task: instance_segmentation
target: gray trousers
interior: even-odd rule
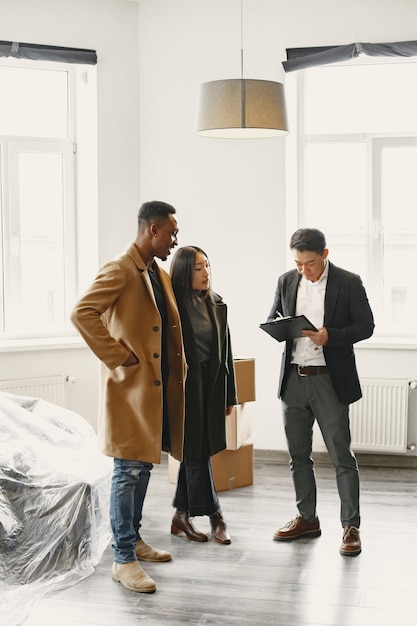
[[[351,439],[349,421],[349,406],[341,403],[335,393],[329,374],[323,374],[311,376],[300,376],[295,370],[291,369],[282,398],[284,425],[290,457],[290,464],[296,497],[296,502],[299,513],[305,520],[312,522],[318,519],[316,507],[317,501],[317,491],[314,466],[312,456],[313,423],[316,419],[336,472],[337,486],[341,504],[340,517],[342,527],[353,525],[359,528],[360,524],[359,499],[359,472],[355,456],[351,448]]]

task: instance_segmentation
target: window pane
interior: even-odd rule
[[[409,270],[414,267],[417,247],[417,181],[416,177],[417,167],[417,146],[388,146],[383,149],[382,156],[381,184],[382,190],[381,206],[382,214],[383,261],[384,321],[401,322],[414,319],[417,306],[417,278],[415,272]]]
[[[73,335],[75,331],[68,318],[68,311],[75,299],[78,274],[89,268],[93,271],[97,263],[97,247],[94,243],[97,230],[96,98],[97,94],[96,67],[73,64],[22,61],[2,58],[0,62],[0,86],[3,96],[0,102],[0,229],[0,341]],[[77,159],[73,147],[77,145]]]
[[[378,335],[416,335],[412,325],[417,305],[417,278],[407,269],[412,267],[417,247],[417,143],[415,117],[417,106],[417,63],[407,61],[375,63],[370,60],[367,64],[336,65],[304,70],[300,78],[301,111],[298,137],[305,150],[299,161],[300,178],[296,183],[301,196],[299,226],[317,226],[326,234],[331,261],[359,274],[363,279],[375,316]]]
[[[329,250],[329,260],[338,266],[355,273],[359,274],[367,289],[369,285],[367,256],[367,240],[365,234],[359,234],[355,235],[348,232],[341,234],[330,233],[329,236],[324,229],[327,241],[327,246]]]
[[[67,115],[68,103],[67,72],[16,67],[0,66],[0,92],[4,95],[0,100],[0,135],[55,138],[68,136]]]
[[[305,195],[306,215],[307,222],[314,223],[320,228],[319,224],[328,230],[338,230],[345,229],[364,232],[367,224],[366,213],[367,202],[366,159],[366,145],[362,143],[311,143],[306,146],[306,191]]]
[[[63,154],[31,153],[20,153],[19,158],[19,197],[21,294],[22,302],[22,327],[27,328],[37,328],[65,321],[64,235],[63,176]]]
[[[410,132],[414,133],[416,129],[415,114],[417,107],[417,63],[397,63],[393,64],[363,65],[313,68],[306,71],[306,132],[310,134],[337,133],[371,133],[382,132],[389,133]]]
[[[361,274],[362,278],[366,279],[367,261],[366,263],[367,199],[366,161],[367,157],[366,144],[362,143],[311,143],[306,146],[306,183],[305,190],[306,226],[318,228],[325,233],[330,251],[330,259],[336,264]]]

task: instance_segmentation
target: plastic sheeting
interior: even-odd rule
[[[2,626],[16,626],[26,618],[32,605],[49,591],[69,586],[92,574],[110,540],[109,511],[111,460],[98,452],[96,435],[89,423],[78,414],[40,399],[0,392],[0,613]]]

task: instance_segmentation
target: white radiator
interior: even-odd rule
[[[353,450],[358,451],[396,453],[405,453],[407,448],[408,398],[410,384],[409,379],[379,378],[366,378],[361,380],[361,384],[363,396],[358,402],[353,403],[350,407],[350,419]]]
[[[39,398],[66,408],[66,385],[69,380],[67,376],[60,375],[51,376],[27,379],[4,380],[0,381],[0,391],[4,391],[12,394],[28,396]]]

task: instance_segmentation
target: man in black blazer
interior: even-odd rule
[[[352,450],[349,421],[349,404],[359,400],[362,394],[352,345],[371,336],[374,328],[373,316],[360,276],[335,266],[327,260],[328,251],[324,234],[320,230],[303,228],[296,231],[291,237],[290,245],[297,268],[279,276],[274,301],[268,318],[269,322],[279,316],[305,315],[318,330],[303,332],[303,337],[287,341],[283,353],[278,396],[282,402],[284,424],[290,458],[290,463],[299,515],[273,534],[276,541],[287,541],[305,537],[316,537],[321,534],[320,525],[316,510],[316,484],[312,451],[313,423],[317,420],[330,457],[335,467],[337,484],[341,505],[340,517],[343,529],[343,535],[340,553],[346,556],[356,556],[361,552],[359,498],[359,473],[356,459]]]

